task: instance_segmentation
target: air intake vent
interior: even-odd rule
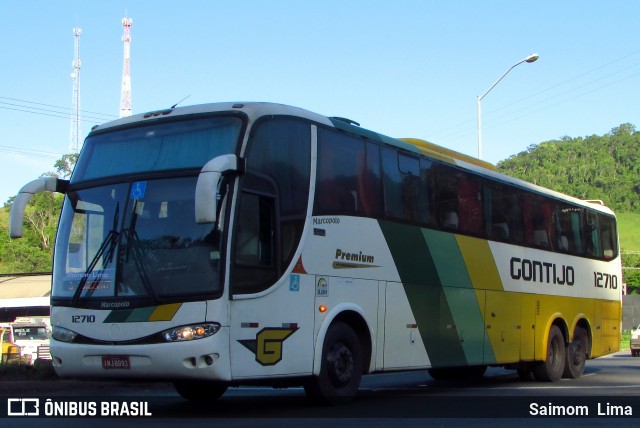
[[[360,123],[357,122],[347,118],[341,117],[331,117],[328,119],[330,119],[346,123],[351,125],[360,126]]]

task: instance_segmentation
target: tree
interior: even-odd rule
[[[628,123],[613,128],[607,135],[571,138],[567,137],[530,146],[527,150],[498,163],[498,170],[502,172],[551,189],[583,199],[599,199],[604,201],[608,206],[617,211],[640,211],[640,133],[636,131],[634,126]]]
[[[24,235],[22,239],[10,239],[7,229],[8,223],[8,211],[14,198],[9,199],[0,216],[0,256],[0,272],[13,273],[22,273],[50,271],[52,266],[53,247],[57,225],[63,199],[62,195],[48,192],[44,192],[32,196],[25,210],[25,223],[23,229]],[[57,176],[63,178],[69,178],[78,158],[78,154],[66,154],[54,164],[57,172],[51,172],[43,175]]]
[[[73,153],[69,154],[66,154],[53,165],[56,169],[58,177],[68,179],[71,175],[74,167],[77,161],[79,154],[77,153]]]

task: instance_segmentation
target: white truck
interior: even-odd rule
[[[34,364],[38,360],[50,360],[51,358],[49,351],[50,323],[48,317],[37,318],[29,317],[18,317],[13,323],[4,324],[0,326],[4,330],[3,338],[6,337],[10,343],[17,347],[19,361],[29,364]]]

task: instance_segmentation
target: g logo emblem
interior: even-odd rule
[[[240,343],[256,355],[256,361],[263,366],[268,366],[275,365],[282,360],[283,352],[283,342],[295,332],[298,328],[266,328],[257,333],[255,340],[239,340]]]

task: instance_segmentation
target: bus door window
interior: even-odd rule
[[[276,279],[284,272],[292,260],[301,238],[309,202],[311,147],[311,127],[309,123],[287,118],[270,118],[258,122],[254,126],[245,155],[247,172],[241,178],[235,225],[234,263],[231,278],[233,292],[243,294],[260,292],[275,284]]]
[[[276,222],[275,215],[276,197],[273,193],[267,194],[254,189],[258,187],[245,183],[245,189],[240,196],[236,229],[235,253],[234,257],[235,263],[234,292],[246,293],[259,291],[271,285],[277,278],[276,261],[275,226]],[[246,176],[246,181],[255,181],[256,177]]]

